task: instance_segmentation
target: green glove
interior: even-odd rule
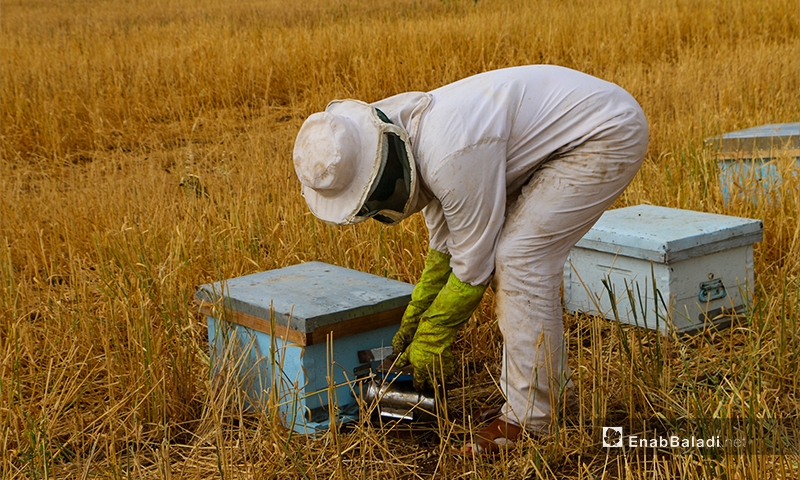
[[[413,290],[411,300],[403,316],[400,327],[392,341],[394,355],[400,355],[412,341],[416,332],[421,316],[429,307],[446,283],[451,271],[450,262],[451,256],[429,248],[422,274],[418,283]]]
[[[451,272],[446,284],[439,293],[429,308],[423,314],[412,342],[396,362],[396,366],[401,368],[411,363],[414,367],[414,386],[417,391],[435,387],[434,378],[442,381],[456,372],[456,362],[451,347],[460,326],[467,322],[479,304],[488,285],[473,286],[462,282]]]

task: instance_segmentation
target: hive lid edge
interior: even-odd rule
[[[800,146],[800,123],[779,123],[755,126],[706,138],[704,142],[707,147],[720,150],[721,153],[742,150],[751,150],[766,141],[771,145],[776,141],[778,149],[789,148],[796,148]]]
[[[635,258],[665,262],[672,256],[686,250],[696,249],[698,245],[709,243],[717,244],[718,250],[723,250],[729,246],[733,248],[741,245],[744,237],[745,242],[755,243],[763,237],[763,222],[758,219],[753,219],[649,205],[639,205],[605,212],[601,218],[583,238],[577,242],[576,247]]]
[[[269,311],[261,306],[249,304],[234,299],[226,306],[234,312],[243,314],[248,317],[269,322],[273,320],[276,327],[287,327],[303,335],[310,335],[322,328],[333,328],[337,325],[361,318],[366,318],[392,311],[407,305],[411,295],[404,297],[393,297],[371,305],[359,306],[345,310],[336,311],[329,314],[306,318],[279,312]]]

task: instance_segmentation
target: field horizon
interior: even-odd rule
[[[715,153],[704,140],[724,133],[765,124],[800,122],[800,21],[796,0],[586,0],[523,2],[516,0],[317,0],[289,3],[278,0],[73,1],[34,2],[4,0],[0,22],[0,446],[0,478],[366,478],[774,479],[799,477],[800,365],[800,168],[794,158],[778,159],[782,180],[770,193],[751,178],[733,186],[743,194],[724,199]],[[566,337],[579,406],[559,417],[559,436],[546,440],[526,438],[498,459],[465,460],[448,454],[473,432],[472,409],[502,403],[496,387],[502,347],[490,290],[454,345],[463,367],[457,386],[448,393],[449,415],[407,437],[366,421],[317,436],[290,434],[273,415],[245,411],[234,379],[212,376],[205,320],[192,300],[198,285],[316,260],[415,284],[427,250],[427,230],[419,213],[390,229],[372,221],[341,229],[322,224],[308,212],[291,164],[293,140],[304,119],[338,97],[374,101],[406,91],[427,91],[475,73],[523,64],[553,64],[575,69],[621,85],[637,99],[648,117],[651,140],[643,168],[613,208],[649,204],[763,220],[765,240],[755,245],[755,284],[751,310],[730,329],[680,339],[584,315],[565,314]],[[675,455],[657,447],[634,455],[612,455],[597,446],[599,421],[636,412],[646,418],[742,418],[762,428],[777,418],[778,445],[761,443],[753,455],[718,455],[693,447]]]

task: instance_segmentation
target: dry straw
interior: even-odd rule
[[[797,432],[787,432],[781,453],[765,445],[754,455],[713,457],[695,448],[673,456],[657,449],[616,457],[595,446],[597,419],[620,412],[640,412],[647,417],[709,415],[798,420],[800,206],[797,163],[786,158],[778,201],[722,200],[713,153],[702,148],[705,137],[761,124],[799,121],[800,55],[797,5],[793,0],[491,1],[310,1],[32,2],[3,2],[0,91],[0,156],[0,474],[4,478],[601,478],[798,478]],[[211,375],[204,322],[192,304],[194,285],[317,259],[410,282],[418,277],[427,246],[424,223],[418,216],[391,230],[372,222],[351,228],[329,228],[308,214],[291,167],[292,140],[304,118],[338,96],[371,101],[408,90],[428,90],[471,74],[504,66],[545,62],[575,68],[622,85],[640,101],[651,123],[651,144],[643,169],[617,206],[647,203],[764,219],[765,241],[756,246],[757,285],[751,313],[732,330],[684,340],[662,337],[595,318],[566,316],[567,339],[581,407],[561,415],[557,440],[526,439],[495,461],[457,459],[447,453],[471,433],[473,407],[498,404],[499,334],[493,320],[491,293],[455,345],[463,360],[462,386],[450,392],[448,415],[408,440],[388,427],[361,422],[345,432],[330,432],[315,438],[288,433],[273,417],[245,412],[235,378]]]

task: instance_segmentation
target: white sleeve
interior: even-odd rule
[[[449,236],[449,230],[444,215],[442,207],[438,200],[434,198],[422,211],[429,233],[429,247],[441,253],[450,254],[447,245],[447,240]]]
[[[452,255],[451,266],[456,277],[463,282],[473,285],[485,284],[493,274],[495,248],[504,222],[506,199],[506,142],[499,138],[492,138],[461,151],[440,162],[432,175],[429,187],[437,199],[443,215],[425,215],[431,235],[431,245],[434,249],[442,243],[442,237],[446,234],[447,253]],[[434,206],[430,213],[435,214],[438,207]],[[436,217],[443,217],[445,225]]]

